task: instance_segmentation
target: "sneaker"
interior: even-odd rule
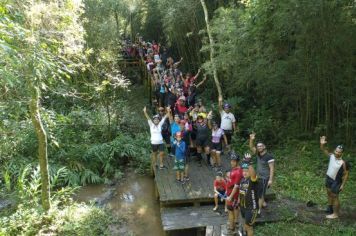
[[[184,177],[184,181],[189,181],[190,179],[188,176],[186,177]]]
[[[326,219],[337,219],[339,216],[335,214],[329,214],[331,215],[326,215]]]
[[[173,157],[175,156],[171,153],[170,152],[169,157]]]
[[[213,209],[213,211],[216,211],[218,208],[218,206],[215,206]]]
[[[325,213],[327,213],[329,215],[333,214],[333,208],[330,204],[325,211]]]

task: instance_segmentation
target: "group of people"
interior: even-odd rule
[[[218,204],[219,198],[223,201],[225,201],[225,209],[228,213],[228,230],[234,232],[240,214],[244,223],[243,228],[243,233],[249,236],[253,235],[253,226],[257,217],[261,214],[261,209],[267,206],[265,199],[266,189],[272,185],[274,177],[274,158],[267,150],[265,145],[262,141],[258,141],[256,145],[254,144],[255,136],[255,133],[250,134],[250,140],[249,144],[251,152],[256,156],[257,172],[254,168],[251,153],[245,153],[242,161],[240,155],[232,151],[229,153],[231,168],[225,175],[223,179],[223,173],[218,171],[214,183],[214,196],[215,204],[214,211],[218,210]]]
[[[154,42],[145,51],[144,56],[146,60],[147,68],[151,74],[157,105],[158,113],[150,117],[145,106],[143,111],[150,127],[152,151],[151,166],[161,171],[165,169],[164,161],[166,149],[170,157],[175,157],[174,164],[177,183],[185,184],[189,179],[188,165],[191,158],[195,155],[200,165],[204,156],[206,161],[216,172],[216,178],[214,182],[214,198],[215,202],[214,211],[218,209],[219,198],[225,202],[225,209],[228,213],[228,229],[234,232],[239,215],[244,219],[244,233],[249,236],[253,235],[253,227],[255,220],[261,213],[261,209],[268,207],[265,198],[266,190],[274,183],[275,158],[268,152],[264,143],[260,140],[255,144],[255,133],[250,134],[249,145],[251,153],[256,156],[257,169],[255,170],[252,164],[251,154],[246,153],[243,158],[231,149],[231,140],[233,135],[238,129],[235,117],[231,110],[230,104],[224,103],[222,96],[218,97],[220,121],[213,119],[213,111],[207,111],[201,99],[197,99],[197,88],[205,81],[206,76],[199,84],[195,84],[200,74],[200,68],[194,77],[189,73],[183,74],[178,67],[182,63],[183,58],[176,62],[161,50],[161,45]],[[339,205],[338,193],[343,189],[348,176],[349,166],[346,162],[342,160],[343,147],[339,145],[335,150],[333,154],[329,154],[324,146],[327,139],[323,136],[320,140],[321,149],[331,157],[327,173],[326,185],[329,205],[327,211],[327,219],[339,218]],[[224,150],[230,159],[231,169],[224,174],[221,167],[221,154]]]

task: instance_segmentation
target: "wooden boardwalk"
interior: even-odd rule
[[[205,160],[202,161],[202,166],[199,166],[195,157],[192,157],[189,163],[189,174],[190,180],[184,184],[180,183],[175,180],[175,172],[173,169],[174,161],[174,157],[165,157],[165,164],[168,169],[160,170],[155,170],[155,180],[161,206],[185,204],[189,204],[198,205],[203,202],[213,202],[213,182],[217,173],[212,168],[208,166]],[[223,170],[229,170],[230,163],[225,156],[222,159]]]
[[[192,157],[189,163],[189,174],[190,180],[184,184],[177,182],[175,178],[175,172],[173,169],[174,161],[174,157],[166,157],[164,162],[168,169],[160,170],[155,169],[155,179],[157,190],[157,192],[161,206],[174,206],[187,204],[194,205],[200,205],[200,203],[213,203],[214,200],[213,183],[217,172],[207,165],[206,158],[202,162],[202,166],[199,166],[196,157]],[[223,173],[231,169],[230,164],[230,160],[224,156],[222,158],[222,169]],[[268,191],[266,199],[271,199],[275,198],[274,192]]]
[[[213,205],[205,205],[207,206],[193,207],[181,207],[161,208],[161,214],[162,224],[165,231],[171,231],[184,229],[203,228],[207,227],[207,232],[209,231],[215,232],[219,229],[222,230],[227,222],[227,213],[224,212],[224,206],[220,204],[218,211],[213,211]],[[269,208],[263,209],[262,216],[256,219],[256,223],[274,222],[287,219],[293,217],[295,213],[292,209],[288,209],[285,205],[277,203],[279,201],[273,201],[269,203]],[[219,235],[224,235],[220,233]]]
[[[161,218],[164,231],[168,234],[175,231],[182,230],[196,229],[205,234],[206,227],[214,232],[222,229],[226,228],[227,215],[224,211],[224,207],[222,204],[218,211],[214,212],[212,203],[214,202],[213,182],[216,175],[216,171],[207,165],[206,159],[203,158],[201,167],[195,157],[191,158],[189,165],[189,175],[190,179],[187,183],[183,184],[175,180],[175,170],[173,170],[174,161],[174,157],[166,157],[164,163],[167,168],[163,170],[154,169],[157,196],[161,206]],[[280,211],[276,211],[277,215],[268,214],[258,220],[263,222],[279,220],[283,217]],[[230,160],[224,156],[222,158],[222,172],[230,171]],[[265,199],[275,199],[275,194],[269,190]]]

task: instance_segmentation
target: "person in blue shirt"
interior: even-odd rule
[[[184,183],[185,160],[186,150],[186,143],[182,140],[183,136],[183,133],[179,131],[180,132],[177,132],[175,136],[177,138],[173,141],[173,145],[175,149],[175,159],[174,168],[172,169],[176,170],[176,178],[177,182],[181,182]]]
[[[176,133],[181,130],[180,125],[180,119],[178,115],[176,114],[173,119],[172,110],[171,111],[170,107],[167,107],[169,121],[170,123],[170,132],[171,136],[170,139],[172,144],[175,139]],[[172,146],[171,153],[170,152],[169,156],[173,157],[175,152],[174,146]]]

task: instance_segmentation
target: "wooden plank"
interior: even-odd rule
[[[186,207],[164,208],[162,209],[161,214],[162,224],[165,231],[196,228],[202,227],[213,226],[219,226],[223,232],[224,228],[220,225],[226,224],[227,218],[226,214],[218,212],[213,212],[211,204],[206,206],[194,207]],[[275,201],[276,202],[271,202],[271,208],[264,209],[261,217],[256,220],[257,223],[278,221],[282,220],[287,219],[294,215],[294,211]],[[215,229],[218,230],[218,227]]]
[[[221,229],[220,225],[215,225],[214,228],[213,232],[213,236],[220,236],[221,234]]]
[[[162,223],[163,227],[165,231],[184,229],[189,229],[194,228],[205,227],[209,225],[220,225],[226,222],[226,218],[221,216],[219,213],[212,211],[211,206],[202,206],[198,207],[191,207],[169,208],[163,208],[161,213]]]
[[[208,225],[206,228],[206,234],[204,235],[209,236],[213,236],[214,234],[214,226],[212,225]]]
[[[227,225],[225,224],[223,225],[221,225],[221,231],[220,235],[223,236],[227,236],[228,234]]]

